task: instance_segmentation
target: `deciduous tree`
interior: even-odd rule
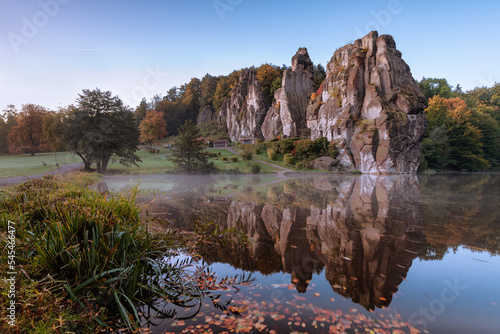
[[[32,156],[39,152],[50,151],[50,146],[43,130],[43,120],[48,112],[48,110],[41,106],[32,104],[23,105],[23,107],[17,118],[17,125],[13,127],[8,134],[9,150],[12,153],[30,153]]]
[[[149,110],[146,114],[146,117],[142,121],[139,126],[140,134],[140,140],[143,142],[149,142],[150,146],[152,146],[152,142],[164,137],[167,135],[166,126],[167,125],[162,112],[153,110]]]
[[[83,161],[87,171],[91,170],[91,164],[96,163],[98,173],[105,173],[111,156],[115,156],[121,164],[129,166],[142,160],[135,154],[139,140],[139,133],[136,127],[133,113],[123,105],[122,101],[116,96],[112,96],[111,91],[93,90],[84,90],[77,100],[76,106],[71,106],[68,114],[66,139],[69,150],[76,153]]]

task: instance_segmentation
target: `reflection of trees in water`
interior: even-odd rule
[[[500,202],[500,174],[475,174],[455,175],[443,175],[421,176],[420,180],[422,185],[422,207],[424,212],[426,224],[425,234],[427,241],[427,249],[421,259],[441,259],[450,246],[455,249],[461,246],[474,250],[488,251],[492,254],[500,254],[500,213],[498,206]]]
[[[263,205],[248,201],[233,201],[229,206],[226,220],[221,219],[221,228],[236,228],[245,232],[251,244],[245,248],[239,244],[220,249],[207,257],[214,261],[228,262],[234,266],[248,270],[256,270],[266,273],[281,271],[291,274],[293,283],[299,292],[305,292],[313,274],[321,272],[325,267],[325,275],[335,291],[370,309],[389,305],[398,286],[406,276],[413,260],[422,249],[423,214],[419,206],[419,191],[418,180],[414,177],[379,178],[365,176],[357,178],[319,178],[293,181],[271,187],[265,193],[272,204]],[[255,194],[253,198],[261,197],[263,193]]]

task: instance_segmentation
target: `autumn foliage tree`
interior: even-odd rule
[[[50,151],[50,145],[46,138],[43,128],[43,121],[48,112],[48,110],[41,106],[32,104],[27,104],[23,106],[17,118],[17,125],[10,130],[8,137],[9,151],[12,153],[30,153],[32,156],[39,152]]]
[[[263,64],[257,69],[256,74],[257,79],[261,85],[265,100],[270,104],[271,104],[274,98],[274,92],[276,89],[281,87],[281,83],[282,73],[278,67],[268,64]],[[279,80],[279,84],[275,84],[278,82]]]
[[[429,100],[429,105],[425,110],[425,114],[428,120],[427,132],[423,142],[423,154],[430,168],[437,169],[451,168],[459,170],[463,169],[470,170],[483,170],[492,167],[492,160],[487,158],[495,154],[488,152],[495,148],[492,143],[499,137],[490,135],[489,131],[494,133],[498,125],[492,117],[478,110],[469,108],[464,100],[457,97],[449,99],[436,95]]]
[[[146,114],[145,118],[141,122],[139,126],[140,134],[140,142],[149,142],[150,147],[152,146],[152,142],[161,138],[166,137],[167,133],[166,127],[167,125],[162,112],[153,110],[149,110]]]

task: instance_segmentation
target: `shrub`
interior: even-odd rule
[[[255,174],[259,174],[262,168],[260,165],[256,164],[252,164],[251,169],[252,173]]]
[[[222,156],[221,160],[224,161],[228,161],[228,157],[226,156]]]
[[[328,149],[328,141],[326,137],[319,137],[314,140],[314,152],[319,156],[325,155]]]
[[[233,156],[229,159],[231,159],[231,162],[236,163],[234,162],[238,162],[238,157],[237,156]]]
[[[301,159],[306,159],[310,156],[315,154],[314,150],[315,146],[315,145],[311,139],[305,139],[297,142],[296,147],[296,153],[298,158]]]
[[[295,164],[295,168],[300,169],[302,168],[302,162],[298,162]]]
[[[246,145],[241,154],[243,160],[250,161],[253,157],[254,153],[253,152],[254,150],[253,145],[248,145],[247,147]]]
[[[329,156],[334,159],[335,159],[338,157],[339,153],[339,151],[336,145],[337,145],[337,142],[335,141],[331,141],[328,146],[328,152],[327,150],[328,156]]]
[[[275,150],[271,148],[270,147],[267,151],[268,155],[268,158],[273,161],[276,161],[277,157],[277,155],[276,150]]]
[[[217,155],[220,156],[221,156],[221,152],[217,152]]]
[[[276,148],[278,152],[279,151],[281,155],[284,155],[288,153],[291,153],[294,148],[294,143],[295,139],[294,139],[289,138],[278,141],[276,144]]]
[[[285,164],[289,165],[293,165],[295,161],[295,157],[290,153],[288,153],[284,155],[284,160]]]

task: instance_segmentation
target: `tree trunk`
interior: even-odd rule
[[[107,169],[108,161],[109,163],[109,158],[107,158],[100,161],[97,164],[97,172],[101,174],[105,174]]]
[[[84,164],[84,170],[88,172],[92,171],[91,167],[91,163],[88,158],[87,160],[82,154],[78,153],[77,154],[82,160]]]

